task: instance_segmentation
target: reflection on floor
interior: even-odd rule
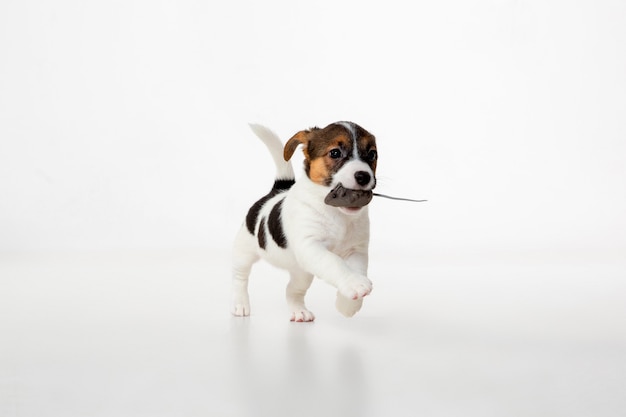
[[[359,314],[347,320],[334,311],[334,289],[319,281],[314,282],[307,301],[317,318],[315,323],[290,323],[284,300],[285,273],[262,264],[254,268],[251,284],[252,317],[242,319],[229,316],[229,275],[227,257],[222,253],[135,253],[100,255],[3,255],[0,259],[0,417],[61,416],[384,416],[619,416],[626,408],[626,264],[563,264],[544,262],[455,265],[412,263],[382,257],[372,262],[370,275],[376,287]]]

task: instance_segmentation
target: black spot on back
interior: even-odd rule
[[[275,180],[272,190],[272,191],[275,190],[284,191],[289,189],[295,184],[295,180],[291,179],[284,179],[280,180]]]
[[[260,210],[265,204],[268,200],[280,193],[286,191],[292,187],[295,182],[293,179],[289,179],[285,180],[275,180],[274,184],[270,192],[266,195],[253,204],[253,205],[249,210],[246,217],[246,225],[249,232],[253,235]]]
[[[267,248],[266,247],[266,243],[265,226],[265,220],[266,219],[262,218],[259,225],[258,236],[257,235],[259,246],[263,249]]]
[[[276,204],[272,209],[269,215],[268,221],[268,225],[269,231],[273,239],[279,247],[283,248],[287,248],[287,241],[283,230],[281,218],[282,206],[284,199]]]

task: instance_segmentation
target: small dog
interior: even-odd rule
[[[305,295],[315,275],[337,288],[336,309],[346,317],[350,317],[360,310],[363,300],[372,290],[372,282],[367,278],[369,233],[368,206],[376,181],[375,174],[378,156],[375,137],[357,124],[350,122],[336,122],[321,129],[316,127],[298,132],[283,146],[279,138],[270,130],[260,125],[251,125],[252,130],[267,146],[274,160],[277,172],[272,190],[252,206],[235,240],[233,251],[233,299],[232,313],[236,316],[249,316],[250,310],[248,280],[252,265],[262,257],[274,266],[290,271],[290,279],[286,289],[286,297],[292,321],[301,322],[313,321],[315,317],[305,304]],[[290,159],[299,145],[303,148],[305,174],[296,182]]]

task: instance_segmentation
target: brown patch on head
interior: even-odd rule
[[[326,185],[327,180],[329,177],[329,168],[323,158],[317,158],[308,163],[308,175],[311,180],[312,181],[319,184]]]
[[[346,161],[351,156],[353,149],[353,142],[347,133],[342,128],[332,125],[319,131],[309,142],[305,151],[305,170],[312,181],[318,184],[327,186],[331,184],[333,175]]]

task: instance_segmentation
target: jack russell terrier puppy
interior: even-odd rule
[[[346,317],[350,317],[360,310],[363,300],[372,290],[372,282],[367,278],[369,234],[368,204],[372,197],[372,190],[376,184],[375,174],[378,156],[374,136],[353,122],[336,122],[321,129],[316,127],[298,132],[283,146],[279,138],[270,130],[260,125],[251,125],[252,130],[265,144],[273,157],[277,171],[273,187],[268,194],[259,200],[250,208],[245,221],[236,237],[233,250],[233,299],[232,312],[235,316],[248,316],[250,312],[248,281],[252,265],[262,257],[274,266],[290,271],[290,279],[286,289],[286,295],[291,321],[308,322],[315,318],[305,305],[305,295],[315,275],[337,288],[336,309]],[[299,145],[303,146],[305,174],[296,183],[290,159]]]

